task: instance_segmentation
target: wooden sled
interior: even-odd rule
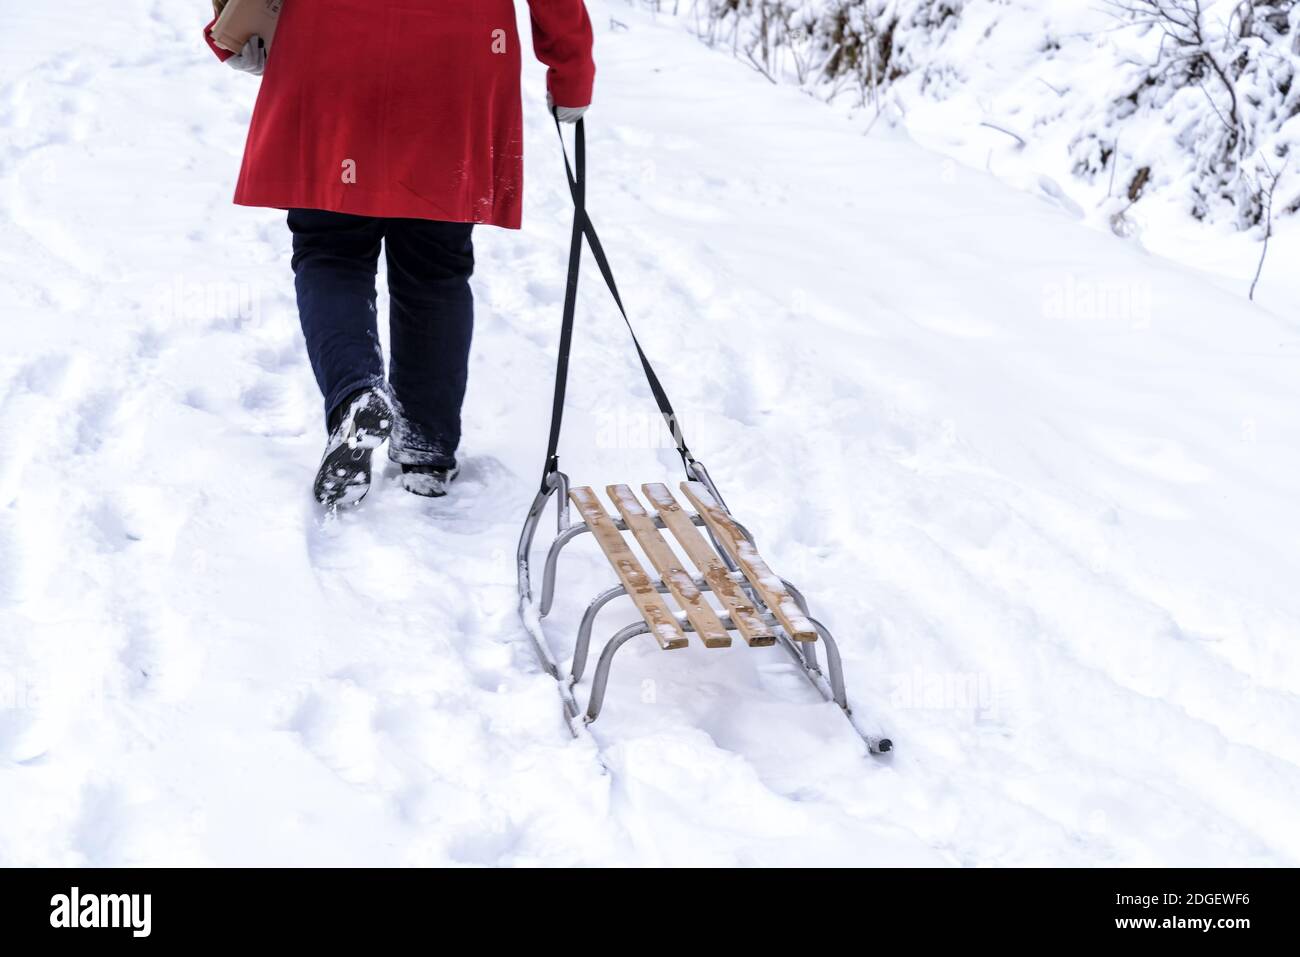
[[[734,634],[753,648],[780,646],[826,699],[838,705],[874,753],[891,751],[891,740],[858,725],[848,702],[839,650],[830,630],[811,616],[800,590],[773,573],[758,552],[752,536],[719,501],[698,462],[694,464],[704,478],[680,483],[682,497],[695,511],[687,511],[664,483],[648,483],[640,486],[648,507],[628,485],[609,485],[605,492],[616,513],[611,514],[591,487],[572,487],[564,473],[555,472],[547,490],[538,493],[518,547],[520,610],[543,668],[560,684],[566,718],[574,730],[597,719],[603,706],[617,650],[635,638],[648,635],[666,652],[686,647],[692,634],[707,648],[730,648]],[[591,534],[609,562],[618,583],[590,601],[579,626],[567,675],[563,674],[541,625],[553,605],[559,555],[565,546],[583,534]],[[607,604],[623,596],[630,598],[643,620],[618,630],[605,644],[594,670],[586,709],[580,707],[575,694],[586,673],[596,616]],[[552,496],[558,500],[557,534],[545,557],[539,601],[534,601],[530,561],[533,539],[541,516]],[[630,535],[652,566],[652,572],[644,566],[624,535]],[[823,671],[816,649],[819,642],[826,648],[826,667]],[[687,561],[681,561],[665,533],[675,542]],[[705,592],[714,594],[718,609],[707,600]]]

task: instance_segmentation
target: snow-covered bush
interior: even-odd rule
[[[852,89],[863,103],[891,83],[921,69],[925,86],[942,77],[942,67],[935,75],[925,71],[929,50],[956,21],[965,0],[696,0],[707,7],[708,39],[710,43],[727,42],[769,77],[787,76],[805,84],[829,84],[831,98]]]
[[[887,102],[899,116],[915,103],[965,99],[967,123],[989,125],[1013,135],[1047,170],[1068,170],[1118,231],[1125,231],[1135,202],[1160,194],[1199,219],[1225,219],[1241,230],[1300,210],[1300,161],[1290,157],[1300,142],[1300,0],[693,0],[700,33],[708,43],[728,46],[774,81],[795,81],[834,101],[880,110]]]
[[[1219,203],[1233,209],[1238,228],[1254,226],[1263,219],[1265,199],[1275,178],[1281,177],[1300,136],[1300,89],[1295,83],[1300,61],[1300,9],[1294,0],[1112,0],[1115,15],[1140,35],[1148,58],[1140,63],[1131,91],[1110,104],[1100,123],[1081,131],[1072,148],[1077,172],[1090,177],[1107,171],[1108,158],[1115,154],[1117,140],[1131,120],[1154,116],[1162,118],[1181,162],[1162,172],[1141,156],[1127,188],[1128,200],[1137,201],[1153,175],[1168,183],[1186,172],[1191,212],[1198,218],[1210,217]]]

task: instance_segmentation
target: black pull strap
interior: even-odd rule
[[[602,276],[627,326],[653,396],[668,426],[678,452],[689,475],[695,459],[687,446],[672,405],[637,336],[624,306],[605,252],[585,207],[586,159],[584,122],[580,118],[575,126],[575,163],[571,166],[558,116],[555,121],[575,209],[550,430],[547,458],[542,484],[545,489],[550,476],[558,470],[558,445],[562,426],[583,241],[585,237]]]
[[[558,470],[558,449],[564,409],[582,251],[583,225],[585,218],[585,178],[575,183],[570,174],[571,190],[575,206],[565,297],[557,362],[547,456],[541,487],[545,490],[550,476]],[[576,132],[575,148],[579,168],[585,172],[585,138],[581,119]],[[567,152],[565,156],[566,172],[568,169]],[[561,132],[561,145],[563,150],[563,138]],[[559,130],[558,117],[556,123]]]

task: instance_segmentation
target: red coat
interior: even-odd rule
[[[235,203],[250,206],[323,209],[360,215],[484,223],[518,229],[521,220],[522,176],[521,55],[513,0],[285,0],[249,132]],[[548,86],[557,106],[589,105],[594,77],[591,25],[582,0],[530,0],[534,52],[548,67]],[[223,61],[231,54],[212,46]]]

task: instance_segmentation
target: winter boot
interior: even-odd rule
[[[351,506],[359,502],[368,492],[371,481],[371,460],[373,452],[387,440],[392,430],[393,412],[387,399],[377,389],[364,389],[352,395],[339,405],[331,419],[331,429],[327,447],[316,478],[314,490],[317,501],[326,506]]]
[[[451,483],[459,473],[459,465],[453,465],[449,468],[420,465],[403,465],[400,480],[403,487],[417,495],[434,498],[445,496]]]

